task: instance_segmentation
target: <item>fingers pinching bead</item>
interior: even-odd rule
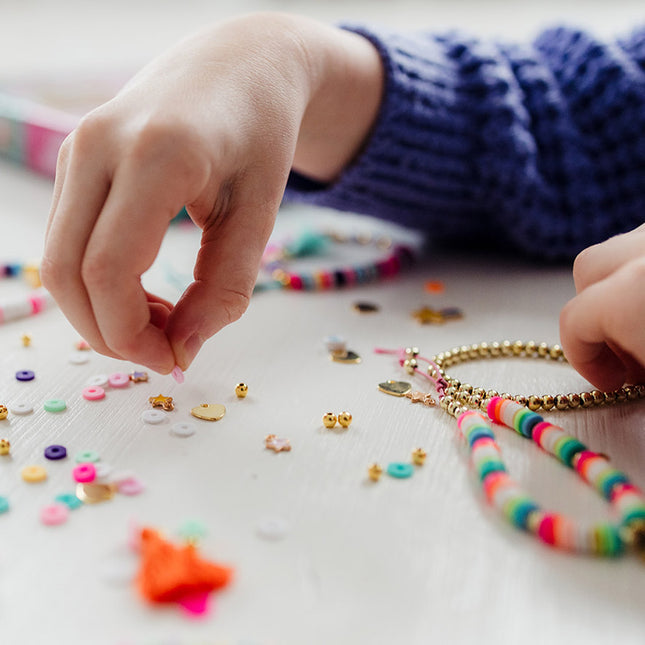
[[[368,466],[368,476],[370,480],[375,481],[379,480],[383,472],[383,467],[377,463],[373,463]]]
[[[246,397],[248,393],[248,385],[244,383],[238,383],[235,388],[235,393],[237,397],[237,398],[242,399]]]
[[[337,423],[337,419],[336,415],[331,412],[327,412],[323,417],[323,423],[325,427],[329,429],[333,428],[336,424]]]
[[[351,413],[344,411],[338,414],[338,423],[344,428],[348,428],[350,425],[352,421],[352,417]]]

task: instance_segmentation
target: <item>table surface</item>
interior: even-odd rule
[[[11,510],[0,518],[0,638],[3,643],[237,644],[526,643],[643,643],[642,565],[631,556],[613,561],[568,555],[550,549],[507,525],[482,499],[453,420],[444,413],[378,392],[379,381],[408,378],[391,357],[374,354],[374,347],[419,346],[426,355],[474,342],[513,339],[558,342],[558,311],[574,292],[569,266],[538,266],[508,257],[466,254],[445,247],[432,252],[415,269],[385,283],[323,293],[273,291],[255,295],[246,314],[207,343],[180,386],[167,376],[151,374],[149,382],[109,390],[103,402],[87,402],[80,392],[92,376],[137,368],[91,353],[87,364],[70,363],[78,335],[56,308],[29,319],[0,326],[0,403],[31,402],[35,413],[0,421],[0,435],[12,442],[12,457],[0,457],[0,493],[10,498]],[[191,620],[175,607],[152,607],[142,602],[130,581],[138,561],[127,545],[132,525],[156,527],[179,544],[178,529],[188,520],[202,521],[209,531],[199,544],[204,556],[235,567],[234,584],[215,595],[213,611],[203,620]],[[509,430],[496,432],[512,474],[545,506],[589,522],[607,517],[607,505],[569,470]],[[641,487],[645,486],[645,403],[546,415],[594,449],[605,453]],[[0,165],[0,260],[39,257],[52,183],[2,161]],[[134,472],[146,485],[145,493],[77,509],[63,526],[45,527],[38,513],[58,493],[72,490],[73,455],[89,448],[116,469]],[[474,362],[453,369],[462,380],[516,393],[578,391],[590,387],[567,366],[540,361],[502,359]],[[145,285],[168,298],[178,298],[178,281],[188,274],[200,235],[190,227],[173,225]],[[306,224],[323,224],[347,231],[384,231],[394,236],[410,235],[370,219],[295,207],[280,214],[276,235],[284,236]],[[428,452],[427,462],[408,480],[367,481],[367,464],[406,461],[418,445]],[[410,313],[422,305],[461,307],[464,318],[441,325],[418,325]],[[340,333],[362,358],[361,364],[343,365],[329,360],[322,338]],[[172,395],[177,407],[160,426],[140,420],[150,395]],[[191,418],[189,409],[204,402],[225,404],[227,415],[215,424]],[[326,411],[350,410],[354,421],[347,431],[324,429],[321,419]],[[45,464],[50,475],[44,484],[26,484],[19,475],[23,465]],[[268,433],[291,439],[292,452],[276,454],[263,447]],[[55,443],[65,444],[71,456],[63,462],[45,462],[43,447]],[[186,439],[168,432],[175,421],[194,421],[197,433]],[[267,523],[286,523],[283,538],[269,541],[258,530]],[[25,49],[12,67],[3,56],[2,72],[34,68]],[[68,409],[56,414],[43,411],[44,400],[64,398]],[[365,316],[352,310],[356,301],[376,302],[381,310]],[[34,369],[36,380],[21,384],[13,376],[17,369]],[[174,5],[163,3],[166,35],[171,34]],[[444,294],[430,294],[423,289],[427,280],[443,281]],[[249,397],[238,401],[233,389],[240,380],[249,384]],[[25,288],[5,281],[0,300]],[[635,5],[617,3],[626,23]],[[154,52],[159,38],[144,39],[142,50]],[[607,12],[590,2],[591,14],[598,22]],[[14,27],[27,19],[15,3]],[[443,3],[436,4],[446,21],[452,15]],[[32,335],[32,346],[22,347],[21,334]],[[388,9],[377,2],[375,12],[386,17]],[[316,5],[311,15],[334,13]],[[510,3],[493,3],[499,13]]]

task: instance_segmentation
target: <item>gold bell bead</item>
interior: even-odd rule
[[[421,448],[418,448],[412,451],[412,460],[414,464],[420,466],[424,465],[427,455],[426,451]]]
[[[5,439],[0,439],[0,454],[1,456],[5,456],[10,454],[10,448],[11,446],[9,441]]]
[[[323,423],[325,427],[329,429],[333,428],[336,424],[337,423],[337,419],[336,415],[331,412],[327,412],[323,417]]]
[[[32,338],[30,334],[25,333],[21,335],[21,341],[24,347],[28,347],[31,346],[32,340]]]
[[[235,393],[237,397],[238,398],[242,399],[246,397],[248,393],[248,385],[244,383],[238,383],[235,388]]]
[[[378,481],[383,473],[383,467],[376,463],[373,463],[368,466],[368,475],[371,481]]]
[[[8,410],[6,406],[4,405],[0,405],[0,420],[3,420],[7,418],[8,414]]]
[[[338,414],[338,423],[344,428],[348,428],[350,425],[352,421],[352,417],[351,413],[344,411]]]

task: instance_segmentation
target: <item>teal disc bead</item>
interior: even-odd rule
[[[55,412],[63,412],[66,408],[66,402],[61,399],[53,399],[45,401],[44,406],[45,411],[57,413]]]
[[[0,514],[2,514],[8,511],[9,509],[9,502],[7,498],[6,497],[0,496]]]
[[[70,510],[74,510],[80,507],[83,503],[75,494],[69,493],[64,493],[56,496],[55,501],[59,502],[67,506]]]
[[[98,453],[92,450],[85,450],[87,451],[82,451],[76,454],[75,459],[76,463],[94,463],[100,461],[100,457]]]
[[[414,469],[413,465],[408,463],[400,462],[392,462],[386,467],[387,474],[393,477],[398,478],[407,478],[413,475]]]

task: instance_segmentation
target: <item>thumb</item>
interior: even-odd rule
[[[182,370],[187,369],[206,340],[227,325],[239,319],[248,307],[255,283],[262,255],[272,229],[279,202],[274,199],[268,206],[258,207],[252,204],[230,209],[205,226],[194,270],[194,281],[188,287],[169,316],[166,331],[175,355],[177,363]]]

